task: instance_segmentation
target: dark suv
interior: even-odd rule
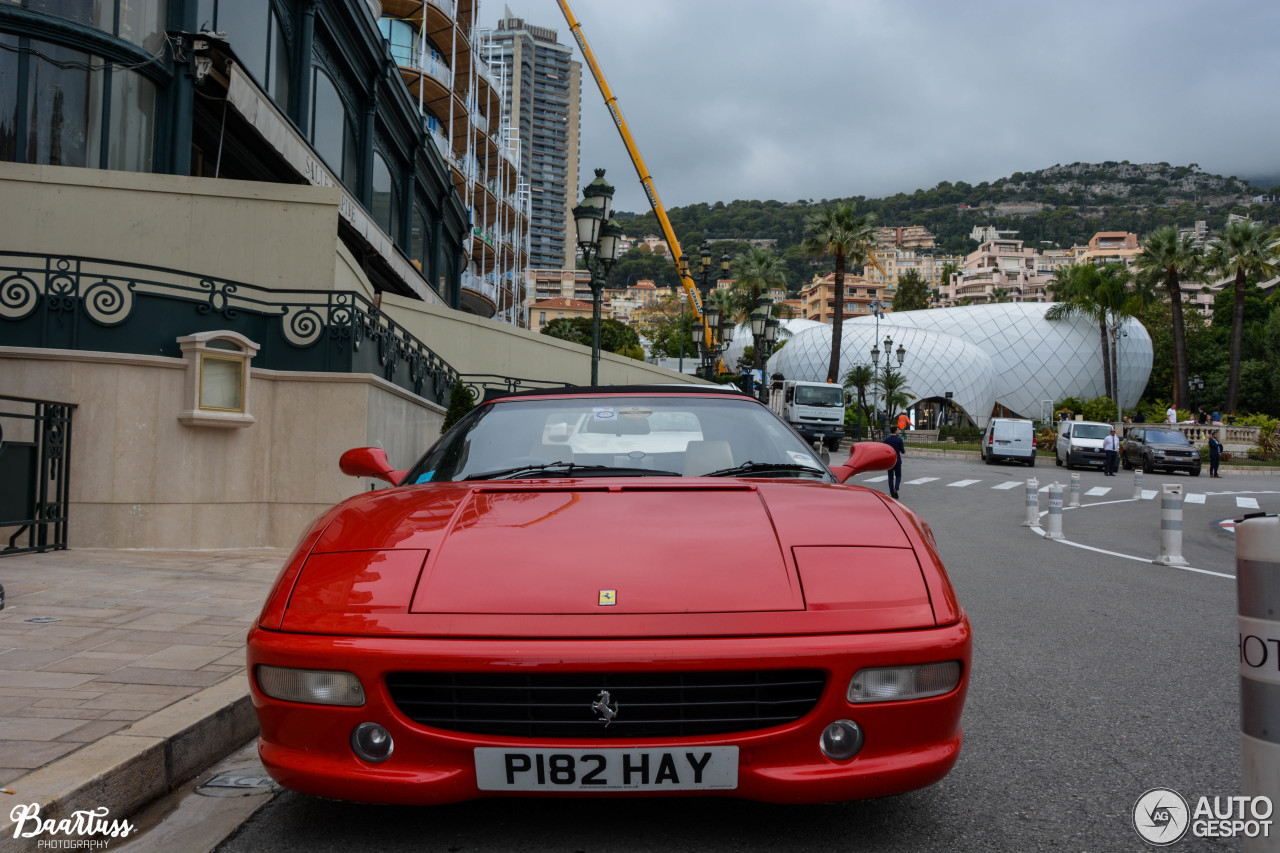
[[[1157,469],[1165,469],[1170,471],[1185,470],[1195,477],[1201,473],[1202,464],[1199,449],[1191,443],[1181,431],[1175,429],[1137,428],[1130,430],[1123,443],[1121,452],[1123,468],[1128,469],[1141,465],[1143,471],[1149,473]]]

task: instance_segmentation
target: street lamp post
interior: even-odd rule
[[[1192,413],[1192,417],[1198,421],[1198,394],[1204,387],[1204,381],[1200,375],[1196,374],[1189,379],[1189,387],[1193,396]]]
[[[577,242],[591,276],[590,284],[593,296],[591,370],[591,386],[599,385],[600,332],[602,292],[608,272],[617,258],[619,239],[622,235],[622,228],[609,218],[614,187],[604,180],[605,169],[595,169],[596,178],[583,190],[583,201],[572,210],[577,232]]]
[[[885,432],[888,413],[889,379],[893,374],[892,357],[896,356],[897,363],[900,370],[905,360],[906,350],[904,346],[900,344],[895,351],[891,337],[887,336],[884,340],[884,352],[885,356],[883,389],[884,387],[884,406],[880,411],[881,434]],[[878,345],[874,344],[870,351],[873,367],[873,374],[878,367],[881,352]]]

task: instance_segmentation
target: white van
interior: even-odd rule
[[[1012,460],[1034,467],[1036,454],[1036,442],[1034,425],[1030,420],[1009,418],[992,418],[989,422],[983,437],[981,447],[982,458],[988,465],[1000,460]]]
[[[1105,463],[1105,453],[1103,449],[1103,441],[1111,433],[1112,427],[1109,423],[1082,421],[1063,421],[1059,423],[1055,459],[1057,466],[1065,465],[1069,469],[1078,465],[1103,467]]]

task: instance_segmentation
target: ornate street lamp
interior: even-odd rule
[[[904,362],[907,351],[901,343],[894,351],[892,338],[887,335],[883,342],[885,358],[883,387],[885,396],[884,405],[880,411],[881,433],[885,432],[888,413],[888,380],[894,371],[892,363],[895,356],[900,370]],[[878,368],[881,351],[878,345],[874,343],[870,353],[873,366],[873,376]]]
[[[596,178],[584,189],[582,202],[573,209],[578,244],[591,275],[590,284],[593,296],[591,371],[591,386],[598,386],[602,290],[609,270],[617,259],[619,240],[623,232],[621,227],[609,219],[614,187],[604,180],[605,169],[595,169]]]
[[[1205,383],[1200,375],[1196,374],[1191,376],[1188,384],[1193,396],[1192,410],[1192,417],[1198,421],[1198,393],[1203,390]]]

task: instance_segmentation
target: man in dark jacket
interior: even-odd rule
[[[1210,435],[1208,444],[1209,450],[1209,465],[1211,478],[1220,478],[1219,470],[1220,456],[1222,449],[1222,445],[1216,436]]]
[[[897,499],[902,477],[902,458],[905,453],[905,446],[903,440],[898,434],[897,425],[889,428],[889,435],[883,442],[896,449],[897,459],[894,467],[890,469],[888,482],[891,497]]]

